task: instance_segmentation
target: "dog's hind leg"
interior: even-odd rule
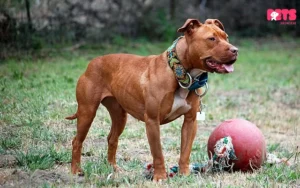
[[[111,119],[112,123],[110,132],[107,138],[108,144],[108,161],[113,167],[115,171],[119,169],[116,163],[116,152],[118,145],[118,140],[124,129],[126,122],[127,118],[127,114],[126,112],[116,100],[114,97],[107,97],[101,102],[107,109],[109,112]]]
[[[78,104],[78,108],[76,114],[72,116],[77,119],[77,133],[73,140],[72,145],[73,146],[72,153],[72,157],[71,170],[73,174],[79,173],[79,175],[84,175],[80,167],[81,156],[82,144],[85,139],[91,125],[95,116],[101,100],[101,92],[97,92],[96,93],[97,89],[91,81],[84,76],[81,76],[78,82],[76,91],[76,95]]]

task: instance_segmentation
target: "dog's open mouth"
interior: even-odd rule
[[[235,60],[225,63],[221,63],[211,58],[209,58],[205,60],[205,62],[209,68],[213,70],[213,72],[222,73],[230,73],[234,71],[234,67],[233,64],[235,61]]]

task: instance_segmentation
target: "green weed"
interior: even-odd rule
[[[57,152],[54,147],[49,147],[51,148],[30,148],[27,152],[19,151],[16,152],[16,156],[17,164],[20,166],[33,171],[37,169],[47,169],[51,168],[56,164],[60,164],[65,163],[70,161],[70,151],[63,151]]]
[[[0,141],[0,145],[3,150],[14,149],[18,149],[20,146],[21,142],[20,138],[13,138],[15,139],[7,138],[1,138]]]

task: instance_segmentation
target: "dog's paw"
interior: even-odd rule
[[[186,176],[190,175],[190,170],[187,166],[187,168],[179,168],[179,174],[182,175]]]
[[[166,180],[167,178],[167,173],[165,172],[163,173],[154,173],[153,178],[153,182],[157,183],[158,182],[162,182]]]
[[[73,175],[77,175],[81,177],[84,176],[84,173],[82,169],[78,167],[73,167],[71,171]]]
[[[84,172],[82,171],[81,171],[76,174],[80,177],[83,177],[84,176]]]
[[[113,169],[115,173],[120,173],[124,172],[124,169],[120,167],[117,165],[113,165]]]

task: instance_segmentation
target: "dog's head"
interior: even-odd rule
[[[228,36],[225,32],[224,26],[219,20],[215,19],[207,19],[204,24],[196,19],[188,19],[182,27],[178,29],[178,32],[183,32],[185,36],[188,47],[187,51],[188,59],[192,64],[194,68],[199,68],[208,72],[227,73],[234,71],[233,64],[237,59],[238,53],[238,48],[229,43]]]

